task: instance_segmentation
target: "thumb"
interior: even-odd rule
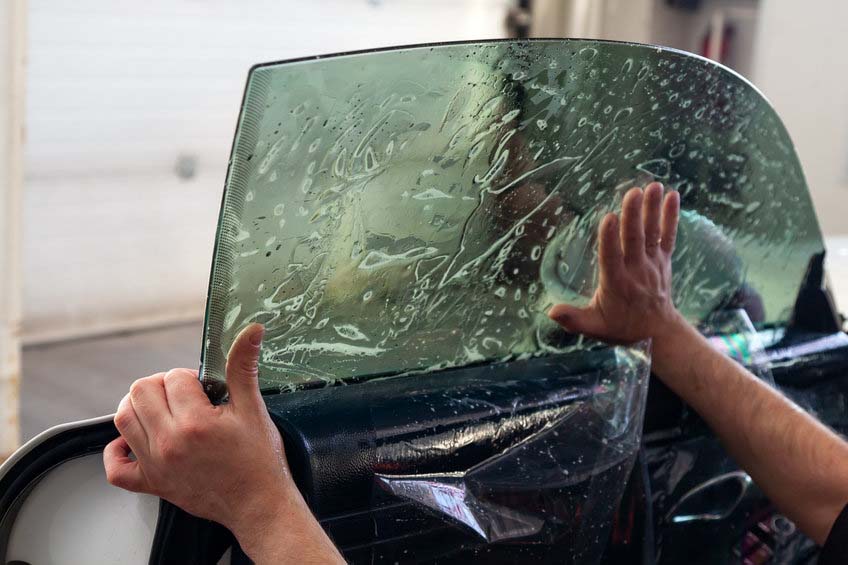
[[[258,380],[258,366],[260,349],[265,330],[262,325],[253,323],[243,329],[236,338],[231,347],[227,358],[226,373],[226,380],[231,404],[236,407],[243,405],[249,407],[261,402]]]
[[[596,309],[592,306],[584,308],[579,308],[565,304],[559,304],[554,306],[549,310],[548,315],[552,320],[556,322],[568,332],[578,334],[583,334],[589,336],[596,336],[603,333],[603,321]]]

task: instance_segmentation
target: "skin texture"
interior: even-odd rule
[[[679,196],[673,191],[664,196],[661,184],[652,182],[644,191],[636,187],[625,195],[620,223],[613,213],[604,218],[599,233],[600,283],[589,306],[582,308],[557,304],[548,315],[568,330],[612,343],[627,343],[652,338],[652,372],[701,415],[734,458],[787,517],[793,520],[803,532],[820,544],[824,542],[837,516],[848,502],[848,444],[806,412],[716,349],[675,310],[671,297],[671,256],[674,246],[679,209]]]
[[[344,563],[343,559],[313,516],[291,478],[280,435],[269,416],[259,391],[258,380],[258,358],[264,330],[259,324],[246,327],[235,341],[229,353],[226,374],[230,400],[226,405],[213,406],[204,393],[195,370],[176,369],[137,380],[119,405],[114,422],[121,436],[105,447],[104,462],[108,481],[118,487],[163,498],[196,516],[220,523],[234,534],[245,552],[258,564]]]

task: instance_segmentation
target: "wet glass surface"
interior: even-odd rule
[[[788,317],[809,257],[824,247],[798,160],[784,128],[768,102],[743,78],[702,58],[655,47],[590,41],[544,40],[416,47],[258,66],[251,71],[236,136],[221,215],[207,311],[202,379],[207,383],[222,380],[225,354],[238,331],[252,321],[268,328],[259,371],[264,385],[281,389],[571,351],[583,345],[557,331],[544,313],[555,302],[586,303],[596,283],[595,229],[603,214],[617,209],[625,189],[655,179],[681,192],[684,211],[676,255],[674,289],[677,304],[692,321],[702,321],[722,307],[743,308],[758,327],[783,323]]]

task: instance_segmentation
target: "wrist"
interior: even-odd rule
[[[289,488],[275,485],[274,488],[251,489],[252,492],[242,494],[237,508],[233,508],[230,514],[232,520],[224,524],[234,535],[244,551],[251,555],[253,548],[264,547],[269,541],[280,537],[285,534],[288,528],[281,528],[280,524],[285,521],[291,524],[300,519],[300,513],[309,511],[296,488]],[[302,502],[303,511],[298,512],[293,509],[299,506],[294,504],[293,498]]]
[[[652,372],[683,399],[691,404],[691,389],[701,390],[702,387],[708,384],[699,377],[702,373],[701,369],[712,364],[715,355],[721,356],[693,325],[686,320],[680,313],[676,313],[652,339],[651,356],[651,364]]]
[[[284,563],[283,558],[288,553],[285,549],[291,545],[289,535],[293,528],[293,524],[284,522],[282,513],[269,514],[262,523],[246,524],[240,524],[233,532],[243,552],[250,557],[251,561],[257,564],[275,562]]]
[[[663,342],[673,340],[678,336],[684,335],[692,326],[675,307],[671,306],[660,318],[660,322],[655,330],[650,337],[655,342]]]
[[[654,372],[659,376],[667,364],[680,365],[679,352],[684,351],[694,352],[693,340],[697,340],[700,335],[696,329],[676,309],[672,309],[658,329],[652,336],[652,345],[651,349]]]
[[[248,519],[241,518],[232,531],[244,552],[258,565],[266,563],[280,564],[287,563],[320,563],[343,562],[334,546],[306,504],[296,487],[291,487],[293,492],[274,497],[273,503],[269,504],[271,497],[265,497],[265,508]]]

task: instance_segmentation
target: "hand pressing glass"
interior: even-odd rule
[[[846,562],[841,540],[848,528],[848,443],[777,391],[712,346],[674,307],[671,295],[671,257],[674,249],[680,205],[679,195],[673,191],[663,196],[663,185],[653,182],[643,191],[635,187],[625,195],[620,223],[614,213],[605,217],[599,229],[599,285],[589,305],[585,309],[563,304],[554,306],[548,314],[567,330],[611,343],[630,343],[650,338],[652,342],[652,372],[702,416],[722,442],[729,454],[743,467],[777,507],[813,540],[823,544],[840,516],[840,527],[834,529],[820,563]]]
[[[621,222],[615,214],[610,212],[602,221],[599,230],[599,284],[589,305],[583,309],[563,304],[553,306],[548,315],[567,330],[612,343],[627,344],[644,339],[657,337],[669,330],[679,317],[671,299],[671,259],[675,243],[680,207],[679,195],[674,190],[663,196],[663,186],[659,183],[650,183],[645,190],[633,188],[623,197]]]

